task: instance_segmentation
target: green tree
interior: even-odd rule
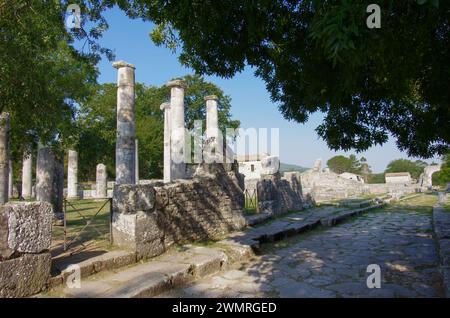
[[[379,183],[385,183],[385,180],[384,173],[378,173],[376,174],[368,174],[366,180],[366,182],[370,184]]]
[[[89,86],[96,82],[97,73],[95,66],[102,53],[112,58],[110,51],[99,46],[96,40],[102,33],[104,24],[98,10],[84,10],[82,28],[69,33],[64,24],[64,14],[68,1],[42,0],[19,1],[15,0],[0,0],[0,80],[0,112],[9,112],[11,116],[11,145],[13,158],[21,160],[23,151],[31,145],[35,146],[38,140],[61,149],[74,142],[73,137],[77,132],[73,122],[77,104],[84,101],[89,94]],[[73,45],[75,40],[85,40],[90,52],[82,52],[75,50]],[[85,31],[84,27],[90,23],[92,27]]]
[[[80,111],[77,121],[80,130],[78,146],[79,156],[79,166],[80,180],[92,180],[95,176],[95,168],[98,163],[106,163],[109,176],[113,177],[115,173],[114,169],[116,132],[116,103],[117,89],[116,84],[109,83],[97,86],[88,101],[80,105]],[[162,103],[168,101],[171,91],[166,87],[147,86],[138,82],[135,87],[136,99],[135,109],[136,113],[136,135],[139,142],[139,155],[140,177],[145,179],[162,177],[163,150],[163,113],[159,108]],[[231,98],[227,95],[216,85],[206,81],[198,75],[188,75],[183,78],[187,86],[185,97],[185,104],[186,128],[193,129],[194,120],[206,120],[204,95],[217,95],[219,99],[219,125],[223,130],[227,127],[238,128],[240,123],[232,119],[230,111],[231,105]]]
[[[372,173],[371,168],[368,163],[366,158],[365,157],[361,157],[360,162],[360,171],[363,176],[367,176]]]
[[[348,157],[346,157],[342,155],[335,156],[330,159],[327,161],[327,165],[330,169],[332,171],[336,173],[340,174],[344,172],[349,172],[359,174],[361,173],[363,165],[362,164],[356,157],[356,156],[352,154]],[[365,160],[364,163],[364,167],[370,168],[369,167],[366,162]],[[364,160],[366,159],[363,156]]]
[[[432,175],[432,184],[434,185],[438,185],[442,187],[446,187],[449,182],[450,184],[450,152],[445,155],[442,158],[441,166],[441,170],[437,172]]]
[[[450,2],[433,0],[385,0],[377,2],[381,8],[381,29],[368,29],[366,8],[373,1],[319,1],[315,0],[297,1],[265,0],[259,1],[195,1],[136,0],[132,1],[115,1],[131,17],[154,21],[157,26],[151,34],[153,41],[180,53],[180,61],[202,74],[214,74],[225,77],[231,77],[248,65],[254,68],[256,75],[264,80],[273,100],[278,103],[284,117],[302,123],[308,120],[310,113],[325,112],[325,120],[316,129],[332,150],[365,150],[374,145],[386,143],[390,133],[396,140],[398,147],[412,155],[426,157],[445,153],[450,143],[450,122],[448,79],[450,75],[450,68],[446,67],[450,58]]]
[[[390,162],[387,166],[385,173],[408,172],[410,173],[412,178],[417,179],[418,179],[423,172],[425,167],[427,166],[427,163],[419,160],[415,161],[413,161],[405,159],[398,159]]]

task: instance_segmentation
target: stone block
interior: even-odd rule
[[[267,156],[261,160],[261,164],[262,168],[261,174],[268,175],[272,175],[278,173],[280,165],[280,161],[278,156]]]
[[[35,254],[40,253],[50,248],[52,232],[52,223],[53,213],[51,204],[44,202],[16,202],[12,203],[8,203],[0,207],[0,259],[6,259],[10,257],[14,254],[31,253]]]
[[[154,187],[151,185],[142,185],[126,184],[124,185],[116,185],[114,190],[113,209],[115,211],[119,211],[124,214],[131,213],[135,213],[138,211],[152,211],[155,205],[155,195],[156,193]]]
[[[51,256],[49,252],[36,255],[32,254],[26,254],[18,258],[13,259],[0,262],[0,297],[9,297],[25,297],[41,292],[46,286],[50,277],[51,261]]]

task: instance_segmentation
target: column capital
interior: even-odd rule
[[[117,69],[119,69],[125,67],[129,67],[135,69],[135,66],[132,64],[126,62],[122,60],[114,62],[113,62],[112,66]]]
[[[163,110],[170,109],[170,104],[169,102],[165,102],[160,105],[160,110]]]
[[[186,86],[185,82],[181,79],[174,79],[176,80],[168,81],[165,85],[165,86],[170,88],[175,87],[177,87],[185,89],[186,87]]]
[[[207,95],[209,96],[205,96],[204,99],[206,101],[211,100],[218,101],[218,99],[219,99],[217,95]]]

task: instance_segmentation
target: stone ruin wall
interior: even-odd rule
[[[419,185],[413,184],[406,185],[404,184],[363,184],[356,181],[339,177],[336,173],[330,172],[316,171],[310,170],[301,174],[301,183],[304,193],[309,195],[316,201],[323,201],[346,198],[354,196],[369,194],[378,194],[393,193],[398,194],[416,192],[420,191]]]
[[[302,187],[300,180],[300,173],[296,172],[286,172],[282,178],[278,172],[273,174],[263,175],[261,179],[256,182],[256,186],[259,212],[266,212],[275,215],[279,215],[291,211],[301,210],[313,206],[314,202],[310,196],[303,194]],[[248,182],[249,186],[253,186],[254,183]]]
[[[47,285],[50,276],[51,262],[51,256],[49,250],[51,245],[53,212],[51,204],[44,202],[14,202],[0,206],[0,297],[26,297],[37,293],[43,290]]]
[[[245,180],[245,188],[250,192],[256,189],[259,212],[267,212],[276,215],[282,214],[291,211],[299,210],[310,207],[318,201],[324,201],[340,199],[369,194],[393,194],[400,195],[407,193],[420,192],[421,190],[419,186],[415,184],[363,184],[354,180],[344,179],[334,172],[327,171],[310,170],[302,173],[298,172],[285,172],[282,178],[279,173],[262,175],[261,179],[255,179]]]
[[[153,257],[161,254],[174,244],[189,241],[199,241],[220,239],[230,232],[242,229],[245,225],[245,220],[242,214],[244,203],[242,177],[233,170],[227,172],[220,163],[219,164],[202,165],[202,169],[198,169],[192,180],[181,180],[165,185],[158,184],[122,185],[116,185],[113,203],[113,236],[114,244],[136,251],[138,258],[144,258]]]

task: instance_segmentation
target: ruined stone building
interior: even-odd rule
[[[412,183],[412,179],[410,173],[408,172],[400,172],[398,173],[386,173],[385,176],[385,182],[388,183],[393,183],[408,184]]]

